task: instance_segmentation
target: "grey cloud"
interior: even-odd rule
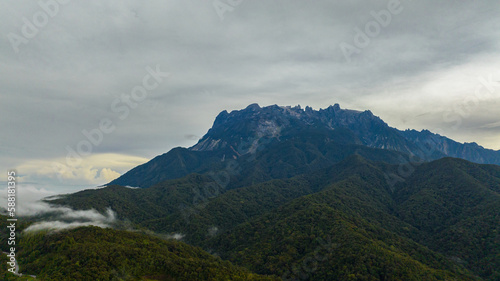
[[[98,153],[112,152],[148,157],[163,153],[176,146],[191,146],[197,141],[190,135],[203,136],[219,111],[243,108],[250,103],[291,105],[300,104],[318,108],[337,103],[346,108],[370,109],[391,125],[430,129],[447,125],[438,109],[453,103],[455,92],[443,93],[443,99],[400,104],[411,97],[420,95],[422,88],[436,75],[467,64],[480,65],[486,63],[484,57],[498,58],[500,32],[497,27],[500,4],[496,1],[401,1],[402,13],[392,17],[392,22],[348,63],[339,47],[342,42],[352,44],[357,28],[363,29],[373,18],[370,12],[385,9],[389,1],[272,1],[244,1],[220,20],[210,1],[128,1],[72,1],[60,9],[28,44],[20,46],[18,55],[13,51],[7,35],[12,32],[20,33],[24,17],[29,19],[41,8],[34,1],[18,1],[6,3],[0,14],[2,21],[0,28],[0,116],[2,169],[6,170],[31,159],[64,158],[67,146],[74,146],[84,137],[80,131],[96,128],[102,118],[110,118],[117,127],[93,152]],[[158,65],[173,74],[132,111],[127,119],[121,121],[110,109],[111,103],[123,93],[129,93],[143,78],[146,66]],[[493,132],[486,128],[476,130],[477,135],[472,135],[466,123],[462,128],[448,133],[459,139],[491,140]],[[484,111],[490,114],[487,119],[477,111],[466,120],[476,128],[499,121],[494,111]],[[434,112],[423,118],[412,118],[429,111]]]
[[[102,227],[112,227],[116,221],[116,215],[112,209],[108,208],[105,214],[101,214],[95,210],[74,210],[67,207],[53,206],[40,200],[46,197],[50,199],[55,199],[53,191],[37,188],[31,185],[22,184],[17,186],[16,199],[16,217],[25,217],[44,218],[34,223],[24,230],[28,232],[44,230],[54,231],[84,226],[92,225]],[[7,206],[7,192],[4,188],[0,196],[0,200],[3,206]]]

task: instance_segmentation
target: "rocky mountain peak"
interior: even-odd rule
[[[308,128],[314,127],[324,131],[339,129],[346,129],[352,132],[358,139],[355,143],[375,148],[387,149],[414,155],[429,160],[447,156],[460,158],[479,163],[487,163],[500,164],[500,152],[486,149],[474,143],[460,143],[426,130],[418,131],[410,129],[403,131],[393,128],[369,110],[364,111],[344,109],[337,103],[324,109],[315,110],[307,105],[304,110],[300,105],[294,106],[282,106],[274,105],[262,107],[255,103],[242,110],[234,110],[229,113],[225,110],[218,115],[212,127],[202,139],[189,150],[196,151],[212,151],[239,148],[242,143],[263,138],[273,139],[277,141],[284,141],[283,135],[299,134]]]

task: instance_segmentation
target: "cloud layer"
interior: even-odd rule
[[[108,208],[105,214],[101,214],[95,210],[74,210],[68,207],[52,206],[49,204],[41,201],[41,199],[50,196],[54,196],[53,192],[43,189],[39,189],[33,186],[20,184],[16,187],[16,217],[32,217],[41,218],[42,220],[30,225],[25,231],[29,232],[34,231],[46,230],[53,231],[92,225],[102,227],[111,227],[116,221],[116,216],[113,210]],[[0,190],[0,200],[1,206],[7,206],[7,190]]]
[[[207,131],[219,111],[244,108],[250,103],[311,106],[317,109],[339,102],[343,108],[369,109],[391,125],[400,128],[430,129],[460,141],[475,141],[486,147],[500,149],[500,127],[496,126],[500,96],[500,56],[499,1],[410,1],[406,0],[352,1],[316,1],[312,3],[298,0],[244,1],[221,14],[210,1],[106,1],[93,0],[84,2],[47,0],[43,1],[10,1],[1,9],[0,42],[0,127],[2,134],[0,144],[1,170],[17,168],[28,182],[41,185],[52,190],[102,184],[140,163],[123,160],[130,157],[151,158],[177,146],[190,146]],[[77,150],[80,144],[82,151],[92,149],[81,164],[73,166],[59,178],[47,170],[55,159],[64,164],[69,149]],[[158,67],[171,75],[152,87],[155,80],[147,81],[148,69]],[[481,84],[481,78],[491,81],[490,96],[471,101]],[[88,135],[101,127],[103,120],[109,120],[110,133]],[[105,155],[114,163],[101,164],[90,158]],[[357,50],[348,57],[342,48],[347,43]],[[16,35],[25,40],[15,48],[12,39]],[[23,29],[30,32],[29,38],[23,35]],[[38,3],[53,3],[49,8]],[[91,147],[83,147],[84,142],[91,143]]]

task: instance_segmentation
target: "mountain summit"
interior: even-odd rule
[[[391,127],[369,110],[361,111],[342,109],[338,103],[323,109],[315,110],[308,106],[303,109],[299,106],[280,106],[276,105],[261,107],[257,104],[252,104],[243,109],[230,112],[222,111],[216,118],[213,125],[197,144],[189,148],[175,148],[128,172],[109,184],[127,185],[138,187],[148,187],[165,180],[178,178],[193,173],[204,173],[215,170],[225,158],[240,161],[243,168],[246,164],[240,159],[259,157],[260,165],[250,165],[248,173],[253,172],[252,181],[257,178],[258,170],[267,167],[275,172],[263,181],[272,178],[286,178],[304,172],[304,170],[324,167],[340,161],[351,154],[358,154],[370,160],[392,163],[401,162],[402,157],[411,161],[429,161],[447,157],[460,158],[481,164],[500,164],[500,151],[486,149],[473,143],[460,143],[426,130],[419,131],[413,130],[402,131]]]
[[[462,144],[427,131],[401,131],[391,127],[370,112],[341,109],[337,104],[324,109],[273,106],[263,107],[253,104],[242,110],[220,113],[213,126],[197,144],[190,148],[175,148],[128,172],[106,187],[63,196],[46,202],[58,206],[68,206],[78,210],[96,210],[102,213],[109,208],[116,212],[116,219],[163,235],[180,236],[183,241],[217,254],[220,258],[259,274],[279,276],[287,280],[500,280],[498,255],[500,195],[500,166],[476,164],[446,155],[468,157],[477,162],[498,161],[498,153],[473,144]],[[139,237],[141,242],[136,249],[152,251],[154,243]],[[68,245],[76,249],[88,249],[67,241],[54,251],[66,251]],[[307,259],[314,264],[315,271],[304,271]],[[32,264],[41,266],[52,259],[42,262],[31,260]],[[406,161],[431,160],[435,158],[441,159],[410,164]],[[129,252],[121,243],[112,247]],[[198,273],[205,262],[201,260],[195,268]],[[411,171],[403,174],[400,170],[411,165]],[[107,242],[95,249],[111,247]],[[185,271],[182,267],[172,264],[179,272]],[[88,241],[87,235],[83,237],[74,241]],[[49,248],[38,244],[37,251]],[[147,252],[147,257],[155,257],[154,252]],[[143,187],[132,189],[120,185]],[[205,278],[192,278],[188,280],[209,280]],[[230,280],[250,280],[242,277]]]
[[[282,140],[301,133],[300,129],[309,128],[315,128],[319,130],[327,130],[346,129],[352,132],[354,137],[353,143],[375,148],[386,149],[417,156],[423,159],[432,160],[448,156],[458,158],[462,158],[474,162],[484,164],[500,164],[500,151],[486,149],[474,143],[461,144],[450,139],[431,132],[427,130],[418,131],[414,130],[401,131],[391,127],[381,119],[368,110],[364,111],[341,109],[338,103],[325,109],[314,110],[307,106],[303,109],[299,106],[294,107],[274,105],[262,108],[257,104],[251,104],[245,109],[231,112],[223,111],[217,117],[212,127],[204,137],[195,145],[189,149],[195,151],[212,151],[241,148],[244,141],[263,138]]]

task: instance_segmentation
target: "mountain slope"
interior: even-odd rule
[[[210,177],[195,174],[191,174],[183,178],[165,181],[147,189],[134,189],[116,185],[94,190],[93,189],[81,191],[70,195],[64,195],[57,199],[45,202],[55,205],[62,205],[69,206],[75,209],[82,210],[94,209],[100,212],[104,213],[108,207],[115,211],[119,219],[126,219],[136,223],[143,221],[165,216],[177,210],[179,205],[183,204],[187,205],[191,205],[199,192],[207,184],[214,181]]]
[[[388,126],[385,122],[368,110],[363,112],[359,111],[343,109],[337,104],[317,111],[307,106],[304,111],[300,106],[294,107],[280,107],[276,105],[261,108],[256,103],[242,110],[229,113],[223,111],[216,119],[212,128],[191,150],[202,151],[215,151],[229,146],[234,147],[242,146],[240,137],[250,136],[254,139],[265,137],[280,137],[292,128],[299,128],[311,126],[327,130],[333,130],[342,128],[350,131],[355,137],[352,143],[359,144],[375,148],[387,149],[415,155],[425,159],[435,159],[445,156],[456,157],[479,163],[500,164],[500,151],[489,150],[474,144],[461,144],[445,137],[434,134],[426,130],[419,132],[412,130],[401,131]]]
[[[19,255],[27,257],[20,260],[28,272],[38,272],[37,276],[43,280],[142,280],[146,279],[151,280],[275,280],[275,279],[253,274],[242,268],[236,267],[210,255],[200,249],[175,241],[166,241],[140,234],[93,227],[86,227],[60,233],[45,235],[36,235],[25,239],[23,250]],[[32,254],[38,252],[40,256]]]
[[[283,179],[292,177],[306,172],[310,172],[327,167],[342,160],[351,155],[357,154],[374,161],[384,161],[390,163],[399,163],[408,161],[408,157],[401,153],[394,151],[372,148],[356,144],[352,144],[354,137],[350,131],[345,129],[332,130],[322,130],[305,126],[300,132],[290,132],[290,135],[286,134],[279,140],[273,139],[259,140],[255,150],[240,153],[226,148],[219,151],[192,151],[181,148],[175,149],[164,155],[156,157],[147,163],[135,168],[108,185],[126,185],[150,188],[161,181],[185,176],[190,173],[198,173],[208,175],[224,174],[224,177],[230,177],[228,184],[224,188],[230,189],[273,179]]]
[[[488,276],[492,281],[500,278],[500,233],[500,167],[492,165],[480,165],[457,159],[445,158],[440,160],[424,164],[420,167],[402,184],[396,188],[395,199],[397,203],[396,211],[398,216],[423,232],[419,242],[462,263],[482,276]]]
[[[443,280],[447,279],[470,280],[476,279],[469,273],[444,257],[407,238],[414,229],[390,214],[384,199],[374,199],[370,193],[378,191],[364,179],[355,177],[339,182],[320,192],[299,198],[255,219],[240,225],[230,232],[212,239],[211,245],[222,257],[261,273],[271,273],[286,277],[301,278],[306,275],[311,280]]]
[[[179,147],[173,149],[167,153],[156,157],[144,164],[138,166],[107,185],[118,185],[136,187],[149,187],[157,183],[167,180],[180,178],[192,173],[202,173],[213,167],[222,158],[223,152],[194,152],[184,148]]]
[[[231,231],[209,241],[210,248],[220,252],[223,257],[262,273],[286,274],[278,269],[284,260],[290,266],[299,266],[302,259],[311,254],[307,239],[330,237],[334,243],[347,245],[348,251],[341,253],[346,256],[358,243],[366,247],[355,251],[371,251],[371,243],[386,245],[391,250],[395,247],[397,254],[406,253],[410,259],[436,270],[443,270],[461,275],[464,271],[453,268],[462,266],[487,280],[497,280],[499,276],[499,245],[500,183],[500,167],[492,165],[479,165],[458,159],[447,158],[420,165],[406,181],[396,186],[396,191],[392,193],[387,183],[383,181],[383,172],[378,166],[362,165],[345,180],[339,181],[319,192],[298,198],[236,227]],[[322,280],[330,266],[346,263],[341,257],[331,256],[335,262],[318,267],[316,280]],[[441,280],[444,276],[423,268],[419,270],[430,273],[426,278],[430,280]],[[358,265],[367,262],[357,256],[349,258],[348,265]],[[334,228],[336,220],[351,227],[342,230]],[[393,255],[389,251],[384,254],[380,252],[372,258],[383,260],[386,254]],[[353,272],[339,270],[346,274],[335,276],[341,280]],[[296,249],[291,253],[301,253],[290,256],[286,250],[292,246]],[[356,274],[363,271],[362,267],[353,270]],[[288,237],[302,237],[300,242]],[[351,236],[352,240],[344,239],[342,235]],[[461,276],[460,280],[474,277]],[[376,265],[365,265],[372,269]],[[382,270],[380,274],[389,274]]]
[[[335,279],[445,280],[449,279],[468,280],[495,280],[499,278],[499,261],[500,166],[482,165],[444,156],[450,154],[471,157],[479,161],[495,161],[496,153],[471,144],[459,144],[430,132],[400,131],[390,127],[370,112],[343,110],[337,105],[321,110],[273,106],[262,108],[252,105],[243,110],[220,113],[209,132],[194,146],[188,149],[178,148],[130,171],[114,182],[148,188],[132,189],[114,185],[97,190],[87,190],[48,202],[53,204],[66,205],[78,209],[96,209],[103,212],[110,206],[121,220],[129,220],[138,228],[145,228],[168,234],[181,233],[186,241],[263,274],[277,274],[284,277],[291,273],[302,278],[301,269],[314,258],[317,247],[312,244],[315,239],[332,240],[334,245],[344,245],[337,257],[326,253],[327,260],[316,260],[314,273],[308,268],[312,280]]]
[[[265,181],[254,183],[236,189],[225,189],[220,185],[228,182],[217,182],[211,176],[193,174],[180,179],[166,181],[145,189],[132,189],[119,186],[110,186],[102,189],[81,191],[74,194],[64,196],[46,202],[56,205],[66,205],[79,210],[95,209],[103,213],[109,208],[116,212],[118,218],[130,221],[156,231],[163,232],[180,232],[186,234],[187,241],[198,244],[208,231],[211,226],[215,225],[221,230],[231,228],[264,211],[273,209],[293,199],[320,191],[329,184],[367,170],[366,166],[373,167],[360,156],[351,156],[336,164],[288,179]],[[380,171],[377,181],[387,182]],[[252,167],[248,167],[250,174],[257,173]],[[383,189],[387,192],[388,188],[384,186]],[[250,163],[259,163],[258,160]]]
[[[437,156],[441,154],[451,157],[464,159],[473,162],[483,164],[493,164],[500,165],[500,151],[497,151],[485,148],[475,143],[459,143],[443,136],[438,135],[426,130],[419,132],[415,130],[407,130],[403,131],[400,131],[403,137],[415,143],[429,154],[433,154]],[[430,157],[436,159],[441,157]]]
[[[44,232],[26,233],[18,232],[17,257],[23,273],[35,274],[38,280],[172,280],[279,280],[278,278],[263,276],[251,273],[246,269],[238,267],[211,255],[200,249],[175,240],[166,240],[142,233],[93,227],[81,227],[75,229],[49,233]],[[11,280],[26,280],[1,271],[0,274]]]
[[[196,190],[203,190],[211,180],[208,176],[193,175],[177,180],[170,180],[147,189],[129,189],[118,186],[78,193],[59,200],[75,207],[98,207],[110,193],[127,192],[132,199],[125,208],[115,207],[119,216],[158,232],[183,234],[185,241],[218,253],[236,263],[265,274],[286,274],[279,269],[284,261],[289,266],[296,266],[309,255],[306,240],[290,241],[291,233],[299,237],[335,238],[335,230],[329,227],[339,220],[345,227],[343,237],[351,236],[356,239],[349,241],[343,238],[335,243],[345,244],[350,251],[354,249],[363,253],[360,257],[375,259],[380,269],[377,274],[387,275],[391,272],[386,270],[389,260],[404,261],[401,267],[390,269],[410,276],[417,271],[405,271],[408,266],[426,273],[429,280],[439,280],[448,276],[461,276],[460,280],[475,279],[463,267],[489,280],[497,278],[497,257],[499,252],[498,217],[499,211],[500,167],[493,165],[480,165],[458,159],[446,158],[428,163],[420,163],[413,173],[396,186],[391,186],[384,175],[398,170],[399,166],[372,162],[355,155],[329,167],[284,180],[273,180],[225,191],[192,203],[188,200],[197,196]],[[134,213],[134,203],[138,207],[153,205],[148,220]],[[346,256],[346,259],[334,259],[336,263],[363,264],[370,269],[368,261]],[[337,278],[345,278],[351,274],[373,274],[364,272],[364,267],[355,266]],[[297,253],[292,256],[283,253],[283,249],[295,245]],[[331,264],[323,264],[324,268],[317,280],[321,280]],[[276,258],[263,260],[258,257],[271,255]],[[281,236],[272,236],[286,229],[292,232],[283,232]],[[120,202],[109,199],[110,204]],[[93,195],[81,197],[83,193]],[[180,208],[179,201],[185,204]],[[270,242],[277,238],[276,244]],[[156,209],[163,210],[155,214]]]
[[[314,149],[319,151],[330,150],[332,143],[339,147],[375,148],[405,155],[412,155],[415,159],[433,160],[448,156],[461,158],[478,163],[500,164],[500,151],[489,150],[474,144],[462,144],[442,136],[437,135],[425,130],[418,132],[414,130],[401,131],[389,126],[382,120],[368,111],[363,112],[343,109],[337,104],[317,111],[310,108],[270,106],[262,108],[255,103],[242,110],[229,112],[223,111],[217,116],[212,127],[198,143],[189,149],[177,148],[155,158],[148,162],[133,169],[110,183],[125,186],[148,187],[165,180],[178,178],[193,173],[206,173],[210,171],[219,171],[221,159],[236,159],[240,166],[250,159],[254,159],[255,155],[279,143],[292,143],[299,139],[304,143],[307,136],[313,136],[317,139],[309,137],[309,146],[312,142]],[[342,160],[346,156],[327,159],[334,162]],[[299,170],[304,167],[304,163],[291,167]],[[288,171],[287,177],[299,174]],[[265,179],[282,178],[278,176],[270,176]],[[394,160],[387,158],[386,162],[394,163]],[[379,161],[365,154],[366,158]],[[292,159],[296,165],[298,159]],[[258,171],[254,175],[262,173]]]

